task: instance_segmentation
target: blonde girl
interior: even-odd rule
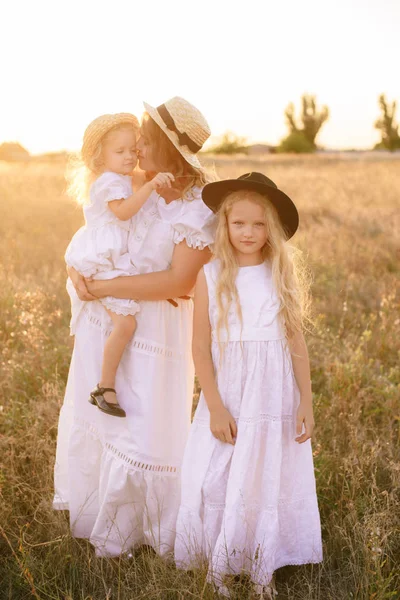
[[[132,275],[138,272],[128,253],[128,238],[131,227],[131,219],[140,209],[153,191],[162,187],[170,187],[174,177],[169,173],[158,173],[133,193],[132,188],[132,174],[137,162],[136,141],[140,127],[135,116],[127,113],[111,115],[103,115],[91,122],[85,131],[81,153],[82,163],[70,176],[70,190],[84,205],[85,225],[73,237],[66,251],[65,258],[68,267],[72,267],[84,277],[105,280]],[[109,296],[101,299],[113,323],[113,329],[104,345],[103,360],[100,381],[90,395],[89,402],[108,415],[125,418],[126,412],[119,406],[115,390],[116,373],[124,351],[136,328],[135,314],[140,310],[137,301],[130,299],[122,299]],[[75,333],[77,321],[84,305],[69,278],[67,285],[72,307],[71,334]]]
[[[193,566],[200,557],[209,559],[209,579],[215,582],[223,593],[228,594],[227,576],[248,572],[260,597],[270,597],[273,593],[272,577],[275,570],[285,565],[320,562],[322,558],[320,525],[310,440],[314,426],[309,361],[302,330],[305,314],[305,294],[287,241],[298,228],[298,214],[295,205],[270,179],[259,173],[248,173],[236,179],[211,183],[203,189],[203,201],[214,211],[218,211],[218,222],[213,260],[199,272],[195,295],[193,353],[196,370],[202,390],[185,453],[182,471],[182,492],[175,549],[177,565],[187,568]]]

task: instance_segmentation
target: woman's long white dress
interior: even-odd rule
[[[65,398],[59,421],[55,476],[54,509],[69,509],[71,529],[74,536],[90,539],[98,556],[116,556],[139,544],[150,544],[161,555],[173,549],[177,511],[179,507],[181,462],[190,424],[194,376],[191,354],[193,300],[178,300],[178,309],[166,301],[142,301],[134,337],[124,354],[117,374],[116,385],[119,402],[128,415],[126,419],[106,415],[88,402],[89,394],[99,380],[105,340],[111,328],[111,322],[101,302],[88,302],[79,316]],[[193,188],[193,198],[167,203],[154,192],[135,218],[129,240],[129,252],[137,270],[142,273],[166,270],[170,266],[175,245],[185,240],[189,247],[202,249],[213,242],[216,218],[201,200],[201,189]]]
[[[235,446],[217,440],[210,431],[210,417],[205,398],[201,395],[191,429],[182,467],[182,502],[178,517],[175,553],[177,564],[185,568],[192,566],[201,558],[209,558],[210,578],[221,584],[224,575],[248,571],[257,585],[268,585],[275,570],[281,566],[320,562],[322,558],[321,534],[310,440],[302,444],[295,442],[295,424],[299,393],[293,371],[291,358],[278,317],[279,303],[273,283],[271,269],[268,264],[239,268],[236,281],[243,317],[242,328],[235,307],[231,306],[228,314],[229,336],[221,362],[221,345],[217,340],[216,328],[218,311],[215,292],[219,261],[213,261],[204,266],[209,296],[209,315],[212,333],[212,355],[218,386],[223,402],[237,422],[238,434]],[[226,340],[226,333],[221,331],[221,341]]]

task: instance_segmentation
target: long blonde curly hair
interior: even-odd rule
[[[102,155],[104,144],[113,132],[124,130],[133,131],[137,138],[138,131],[134,126],[126,123],[122,123],[113,127],[101,138],[92,155],[88,167],[84,162],[80,152],[71,156],[68,162],[65,176],[67,183],[67,194],[80,204],[87,204],[90,199],[90,188],[96,179],[101,175],[104,170]]]
[[[174,187],[179,188],[182,193],[182,198],[189,200],[191,199],[190,190],[195,186],[202,188],[207,184],[219,178],[210,170],[204,167],[196,168],[189,164],[175,147],[163,131],[146,111],[143,115],[141,125],[141,135],[150,142],[152,159],[158,167],[160,172],[171,172],[175,178],[175,182]]]
[[[280,310],[279,315],[285,330],[286,338],[290,339],[297,331],[303,330],[310,320],[310,297],[309,293],[310,285],[310,279],[309,272],[303,261],[300,251],[288,244],[286,240],[286,235],[276,209],[266,196],[254,191],[246,190],[239,190],[226,195],[218,212],[218,220],[215,243],[213,250],[214,257],[220,261],[219,275],[216,284],[216,297],[218,310],[217,329],[217,337],[219,341],[222,328],[229,334],[228,327],[228,312],[232,303],[235,303],[238,316],[242,323],[242,314],[236,284],[236,279],[238,271],[238,263],[234,248],[229,240],[228,219],[234,205],[241,200],[249,200],[261,206],[264,210],[264,214],[267,230],[267,240],[262,250],[262,258],[271,265],[273,280],[280,303]]]

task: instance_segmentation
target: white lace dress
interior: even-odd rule
[[[239,268],[236,283],[243,313],[243,327],[242,331],[235,307],[231,307],[228,317],[230,335],[220,367],[220,345],[216,340],[217,309],[215,291],[218,263],[214,261],[204,267],[208,287],[210,320],[212,331],[212,355],[220,394],[225,405],[237,422],[238,434],[235,446],[220,442],[211,434],[209,412],[202,393],[191,429],[182,467],[182,498],[177,525],[175,553],[178,566],[186,568],[194,565],[199,558],[208,557],[210,564],[209,578],[220,584],[224,574],[240,573],[243,569],[251,573],[252,580],[259,585],[268,585],[274,571],[281,566],[320,562],[322,558],[320,521],[316,494],[311,443],[298,444],[295,440],[295,418],[300,396],[294,376],[291,359],[278,318],[279,302],[274,288],[270,266],[266,264]]]
[[[126,199],[132,195],[131,177],[121,175],[111,172],[105,172],[95,180],[90,189],[90,203],[84,206],[85,225],[79,229],[73,237],[66,251],[65,256],[66,263],[86,277],[92,277],[96,279],[111,279],[121,276],[134,275],[138,272],[128,252],[128,239],[131,226],[130,220],[124,221],[117,218],[108,206],[108,202],[118,199]],[[138,303],[130,299],[120,299],[112,297],[101,298],[101,303],[115,314],[134,315],[140,310]],[[77,322],[85,303],[80,300],[70,279],[67,279],[67,288],[71,301],[71,321],[70,326],[71,334],[75,333]]]
[[[88,402],[89,394],[100,375],[104,344],[112,323],[101,302],[87,302],[77,323],[74,346],[64,404],[60,413],[55,470],[55,487],[54,508],[69,509],[72,535],[87,538],[94,544],[98,556],[117,556],[139,544],[151,544],[161,555],[172,550],[174,544],[176,520],[180,498],[180,472],[183,453],[190,425],[194,377],[191,349],[193,301],[176,299],[178,308],[165,301],[141,301],[141,310],[137,315],[137,328],[134,338],[125,351],[117,373],[116,386],[119,402],[127,414],[127,419],[117,419],[103,413]],[[214,241],[215,217],[202,201],[200,189],[194,188],[192,199],[167,203],[154,192],[137,215],[129,237],[129,251],[141,273],[165,270],[170,266],[175,245],[183,241],[193,248],[203,249]]]

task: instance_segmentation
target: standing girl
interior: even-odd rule
[[[159,173],[132,194],[132,174],[137,162],[136,138],[139,132],[139,124],[135,116],[128,113],[120,113],[101,116],[92,121],[85,130],[81,152],[82,164],[73,171],[71,190],[84,204],[85,225],[73,237],[67,249],[65,257],[68,267],[72,267],[85,277],[105,280],[123,276],[133,275],[138,272],[128,253],[128,240],[131,219],[140,209],[153,191],[162,187],[170,187],[174,177],[168,173]],[[100,382],[90,394],[89,402],[110,416],[125,417],[126,413],[118,403],[114,387],[117,370],[124,351],[136,328],[135,314],[139,311],[139,304],[133,299],[122,299],[108,296],[100,300],[113,322],[113,328],[104,346],[103,360]],[[74,335],[78,318],[85,303],[80,300],[70,279],[67,284],[72,306],[71,333]]]
[[[177,526],[176,559],[179,566],[190,567],[199,556],[209,558],[209,576],[223,591],[227,575],[248,572],[260,595],[269,590],[274,570],[282,566],[321,562],[322,557],[320,523],[316,494],[310,438],[314,427],[309,362],[302,330],[304,307],[300,273],[295,267],[287,241],[298,228],[298,215],[295,205],[271,180],[259,173],[249,173],[238,178],[209,184],[203,189],[203,200],[214,212],[219,208],[214,260],[203,267],[198,276],[195,297],[193,356],[202,392],[191,430],[182,468],[182,497]]]

